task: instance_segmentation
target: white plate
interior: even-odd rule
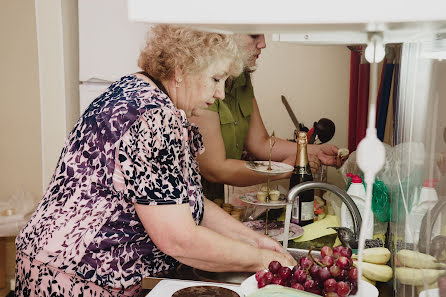
[[[284,229],[283,222],[273,221],[268,223],[268,235],[272,238],[278,241],[283,241]],[[252,221],[243,222],[243,224],[260,234],[264,234],[265,228],[265,220],[256,220]],[[304,229],[300,226],[294,223],[290,223],[290,227],[288,240],[294,239],[299,237],[304,234]]]
[[[240,200],[249,204],[250,204],[258,206],[266,206],[270,208],[279,208],[287,205],[286,201],[285,196],[285,195],[281,193],[279,197],[279,200],[275,201],[263,202],[258,200],[257,197],[257,193],[255,192],[251,192],[243,194],[239,198]]]
[[[244,281],[242,283],[240,286],[241,292],[246,295],[244,296],[248,296],[252,294],[258,290],[256,278],[255,280],[255,274],[254,274]],[[379,293],[379,292],[376,287],[369,283],[365,281],[361,280],[360,283],[363,287],[364,285],[365,292],[367,292],[367,297],[378,297]]]
[[[268,170],[269,161],[249,161],[245,163],[245,166],[249,169],[259,173],[270,175],[275,175],[282,174],[290,172],[294,170],[294,167],[290,165],[284,163],[272,161],[271,164],[271,170]]]
[[[236,285],[228,284],[207,282],[191,281],[176,280],[164,279],[159,282],[145,297],[171,297],[173,293],[179,290],[187,287],[196,286],[208,285],[213,286],[220,286],[229,289],[233,290],[241,296],[243,296],[240,286]]]
[[[441,296],[439,294],[439,288],[433,288],[435,289],[431,289],[425,290],[420,292],[419,297],[437,297]]]

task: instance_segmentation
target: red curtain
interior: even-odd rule
[[[368,109],[369,99],[370,66],[370,65],[362,55],[362,48],[358,48],[358,50],[351,50],[350,79],[349,110],[348,142],[348,148],[350,152],[355,151],[360,141],[365,137],[367,126]],[[382,94],[384,74],[382,70],[380,80],[380,84],[378,90],[376,110],[377,110],[376,116],[378,120],[378,111],[380,106]],[[383,67],[386,67],[388,61],[384,58]]]
[[[359,142],[364,138],[366,130],[367,124],[368,103],[369,91],[370,64],[366,63],[361,64],[361,52],[351,51],[350,80],[349,109],[348,141],[348,148],[350,152],[355,151]]]

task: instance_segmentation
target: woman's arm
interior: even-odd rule
[[[283,265],[295,265],[296,261],[289,254],[285,254],[266,249],[257,248],[240,240],[234,239],[221,234],[204,226],[196,225],[191,215],[189,204],[173,205],[161,205],[155,206],[135,204],[135,208],[139,217],[151,239],[161,251],[175,258],[185,264],[193,266],[199,269],[210,271],[258,271],[267,267],[271,261],[275,260],[279,261]]]
[[[204,198],[205,208],[204,216],[201,225],[206,227],[216,232],[233,239],[243,241],[256,247],[268,249],[279,252],[282,252],[282,247],[279,242],[267,236],[259,234],[235,219],[214,203]]]

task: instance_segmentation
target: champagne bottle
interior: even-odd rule
[[[296,185],[300,183],[313,180],[311,170],[308,159],[307,148],[307,136],[305,132],[299,132],[297,142],[297,151],[296,160],[293,173],[290,179],[290,189]],[[314,190],[308,190],[303,192],[299,193],[298,197],[298,201],[295,201],[295,205],[293,207],[292,217],[292,221],[298,221],[299,226],[304,226],[310,224],[314,222]]]

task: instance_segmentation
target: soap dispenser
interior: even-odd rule
[[[436,179],[426,179],[423,184],[421,188],[418,201],[413,205],[408,216],[406,217],[405,240],[408,243],[418,243],[420,230],[423,217],[424,217],[427,212],[433,209],[438,200],[438,197],[435,188],[435,184],[439,181]],[[440,234],[441,218],[439,217],[436,221],[432,230],[432,238]]]
[[[362,218],[364,218],[365,209],[366,201],[366,194],[365,187],[362,182],[362,178],[358,175],[354,175],[348,172],[347,177],[351,177],[351,184],[346,192],[350,196],[357,206]],[[342,203],[341,210],[341,223],[342,227],[346,227],[353,230],[353,221],[351,215],[346,206],[345,203]],[[366,225],[366,229],[360,231],[366,233],[366,239],[373,239],[374,223],[374,219],[373,215],[371,215]]]

